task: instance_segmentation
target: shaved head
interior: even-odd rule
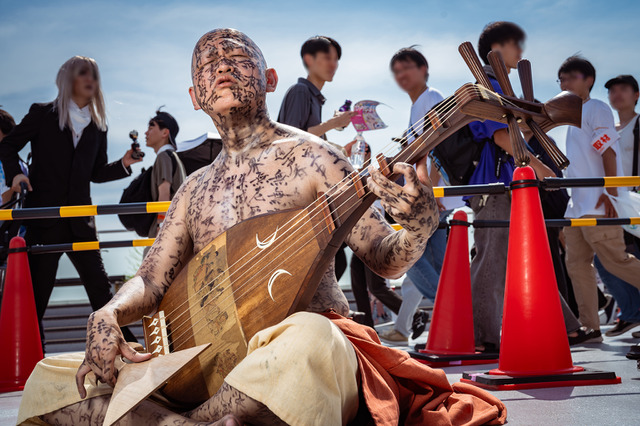
[[[194,107],[207,113],[213,120],[221,135],[229,131],[220,129],[241,128],[245,122],[269,122],[266,104],[266,93],[274,91],[277,85],[277,73],[272,69],[268,69],[263,55],[258,46],[245,34],[237,30],[224,28],[212,30],[203,35],[196,44],[192,56],[192,76],[193,86],[190,91]]]
[[[247,54],[256,59],[262,69],[266,69],[266,62],[261,51],[252,39],[242,32],[234,29],[226,28],[218,28],[210,31],[204,34],[197,42],[192,55],[192,74],[205,63],[206,59],[210,56],[211,51],[217,49],[220,44],[225,51],[231,51],[238,48],[244,50]]]

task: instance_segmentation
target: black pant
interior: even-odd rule
[[[558,289],[561,295],[566,301],[568,298],[568,288],[566,278],[566,270],[563,259],[561,256],[561,251],[559,239],[560,229],[562,228],[551,227],[547,227],[547,234],[550,247],[551,255],[555,273]]]
[[[373,327],[373,321],[369,297],[367,289],[390,310],[397,314],[402,303],[402,298],[395,292],[386,285],[386,281],[372,271],[354,254],[351,259],[350,269],[352,290],[356,301],[357,309],[365,314],[364,324]]]
[[[77,252],[68,252],[67,254],[78,273],[87,293],[93,311],[100,309],[112,298],[111,285],[104,267],[102,259],[99,251],[79,251]],[[54,285],[59,261],[63,253],[39,254],[29,254],[29,262],[37,314],[40,326],[41,337],[44,343],[44,332],[42,322]],[[67,221],[61,220],[60,224],[45,228],[34,226],[27,226],[27,231],[25,237],[28,246],[39,244],[56,244],[91,240],[86,238],[75,238]],[[122,327],[122,331],[126,341],[138,341],[127,327]]]

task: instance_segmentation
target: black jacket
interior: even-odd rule
[[[28,113],[9,135],[0,142],[0,156],[7,182],[10,187],[14,177],[22,172],[19,166],[18,153],[27,143],[31,142],[32,163],[30,167],[29,177],[33,190],[27,197],[24,207],[43,207],[91,204],[90,189],[90,182],[100,183],[125,178],[131,173],[131,169],[125,169],[120,160],[107,164],[107,146],[106,131],[100,131],[93,121],[85,128],[75,149],[71,130],[67,127],[60,131],[58,121],[58,114],[51,103],[33,104]],[[74,235],[84,240],[96,238],[94,217],[68,218]],[[61,223],[60,219],[45,219],[34,221],[27,221],[27,225],[46,227]]]

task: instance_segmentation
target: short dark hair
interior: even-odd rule
[[[418,45],[413,45],[408,47],[402,48],[395,53],[391,59],[390,64],[391,70],[397,62],[412,62],[419,67],[424,66],[429,67],[428,62],[424,55],[415,48]]]
[[[341,47],[337,41],[330,37],[326,36],[318,36],[320,35],[309,38],[302,46],[300,54],[302,59],[306,53],[315,56],[318,52],[329,53],[332,46],[336,49],[336,52],[339,60],[341,57]],[[307,66],[303,59],[303,64],[306,68]]]
[[[175,147],[177,142],[176,141],[176,137],[179,131],[179,127],[177,122],[173,116],[166,112],[160,110],[165,106],[160,106],[156,111],[156,115],[149,120],[149,124],[150,126],[155,123],[160,129],[168,129],[170,134],[169,135],[169,142]]]
[[[523,42],[526,38],[526,34],[522,28],[513,22],[503,21],[499,21],[497,22],[491,22],[485,26],[479,38],[478,45],[478,49],[480,57],[485,64],[489,64],[488,58],[488,54],[491,50],[491,46],[496,43],[501,44],[511,41],[518,43]]]
[[[578,55],[573,55],[565,60],[561,65],[558,71],[558,78],[563,73],[570,73],[576,71],[582,73],[584,77],[593,77],[593,83],[589,89],[590,92],[595,83],[596,75],[596,71],[593,65],[586,59]]]
[[[0,108],[0,129],[5,136],[11,132],[15,128],[16,124],[14,118],[6,111]]]

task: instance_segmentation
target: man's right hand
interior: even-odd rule
[[[333,117],[329,121],[332,127],[332,129],[339,128],[347,127],[351,122],[352,117],[358,114],[357,112],[353,111],[346,111],[344,112],[339,112]]]
[[[136,351],[125,341],[115,315],[111,311],[99,310],[90,315],[87,326],[87,341],[85,358],[78,370],[76,376],[76,382],[79,394],[83,400],[86,396],[86,390],[84,386],[85,376],[92,370],[98,379],[114,387],[118,376],[115,366],[115,360],[118,354],[133,362],[145,361],[152,357],[150,353],[143,354]]]
[[[14,177],[12,184],[11,190],[16,193],[20,193],[21,191],[21,182],[25,182],[27,185],[29,191],[33,190],[32,186],[31,186],[29,178],[23,174],[19,174]]]

